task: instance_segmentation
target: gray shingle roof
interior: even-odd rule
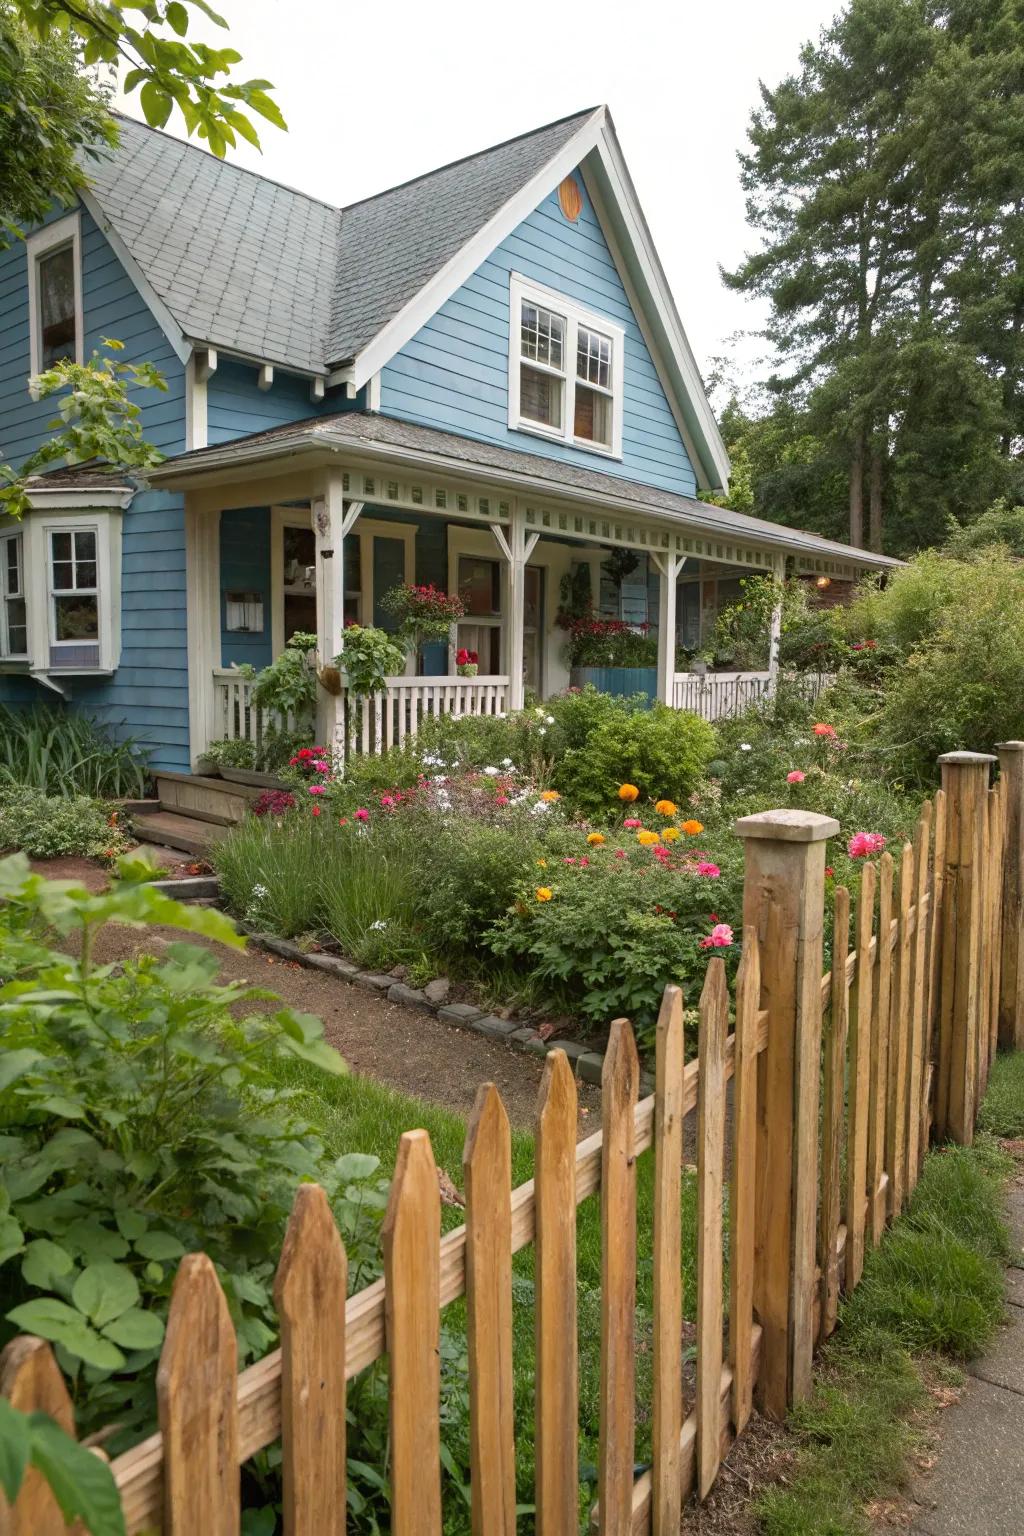
[[[554,156],[591,115],[589,110],[479,153],[342,210],[216,158],[203,149],[120,117],[120,145],[86,166],[99,207],[187,338],[290,368],[319,373],[354,356],[485,223]]]
[[[371,412],[351,411],[288,424],[221,445],[178,454],[147,474],[155,484],[227,462],[235,465],[267,457],[276,448],[282,453],[322,445],[359,447],[373,445],[429,455],[432,461],[446,460],[453,470],[479,467],[506,473],[511,485],[519,475],[547,482],[556,495],[559,488],[590,493],[619,506],[635,504],[638,512],[665,516],[690,527],[718,535],[745,538],[788,553],[846,559],[868,570],[895,567],[902,562],[816,535],[576,464],[546,458]]]

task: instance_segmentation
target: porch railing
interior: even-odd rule
[[[439,716],[495,716],[504,714],[507,708],[509,678],[504,675],[485,675],[472,678],[457,676],[420,677],[398,676],[388,678],[386,692],[358,699],[345,694],[345,732],[348,752],[363,755],[378,754],[415,735],[424,719]]]
[[[694,712],[709,720],[731,717],[766,699],[771,693],[771,675],[768,671],[750,672],[697,674],[693,673],[677,673],[674,680],[673,703],[675,708]],[[835,679],[829,674],[793,673],[783,674],[788,685],[796,688],[810,703]]]
[[[253,700],[254,680],[245,676],[234,668],[214,668],[214,714],[212,740],[222,739],[258,741],[269,727],[280,728],[295,733],[298,729],[298,721],[290,711],[286,716],[262,710]]]

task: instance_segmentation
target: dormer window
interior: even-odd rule
[[[83,327],[80,225],[78,213],[73,213],[46,226],[29,237],[26,243],[29,267],[30,367],[32,376],[44,371],[65,358],[80,364],[83,360]]]
[[[623,330],[605,318],[585,311],[564,297],[512,275],[510,291],[511,316],[510,337],[509,426],[514,430],[536,433],[583,449],[615,457],[621,457],[622,418]]]

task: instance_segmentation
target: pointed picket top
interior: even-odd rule
[[[508,1117],[500,1094],[494,1082],[479,1085],[468,1125],[462,1160],[468,1198],[470,1180],[475,1170],[479,1173],[489,1156],[501,1158],[510,1146],[510,1129]]]
[[[536,1122],[539,1133],[551,1125],[565,1125],[570,1119],[573,1131],[573,1154],[575,1150],[575,1133],[577,1112],[577,1091],[576,1080],[565,1051],[559,1047],[548,1052],[546,1057],[537,1099]]]
[[[728,1015],[728,989],[724,961],[721,956],[715,956],[709,962],[701,995],[700,1006],[701,1015],[723,1009]]]
[[[629,1019],[620,1018],[613,1021],[610,1027],[609,1040],[604,1059],[601,1083],[603,1096],[610,1091],[616,1103],[631,1095],[635,1100],[639,1082],[639,1060],[633,1031]]]
[[[172,1292],[167,1328],[157,1374],[157,1400],[164,1451],[164,1529],[168,1536],[192,1536],[197,1530],[236,1531],[240,1518],[239,1444],[237,1410],[237,1346],[229,1311],[212,1261],[203,1253],[185,1255],[179,1266]]]
[[[74,1435],[73,1407],[63,1377],[48,1342],[33,1336],[20,1336],[11,1340],[0,1355],[0,1394],[21,1412],[45,1412],[68,1433]],[[0,1492],[0,1528],[5,1536],[64,1536],[67,1528],[55,1499],[38,1470],[30,1465],[26,1470],[15,1506],[11,1510]]]
[[[318,1184],[306,1183],[297,1189],[274,1283],[274,1300],[281,1324],[282,1376],[283,1507],[285,1536],[344,1536],[346,1503],[346,1428],[345,1311],[348,1271],[346,1254],[325,1192]]]

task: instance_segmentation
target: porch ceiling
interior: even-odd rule
[[[792,557],[798,571],[848,578],[864,571],[896,567],[899,561],[582,466],[568,464],[371,413],[353,411],[291,424],[229,443],[176,456],[148,472],[153,485],[208,494],[212,507],[234,487],[251,506],[256,482],[262,496],[319,495],[331,472],[342,475],[343,494],[350,499],[477,523],[508,522],[514,499],[523,508],[527,528],[540,534],[694,557],[753,568],[774,568],[784,557]]]

